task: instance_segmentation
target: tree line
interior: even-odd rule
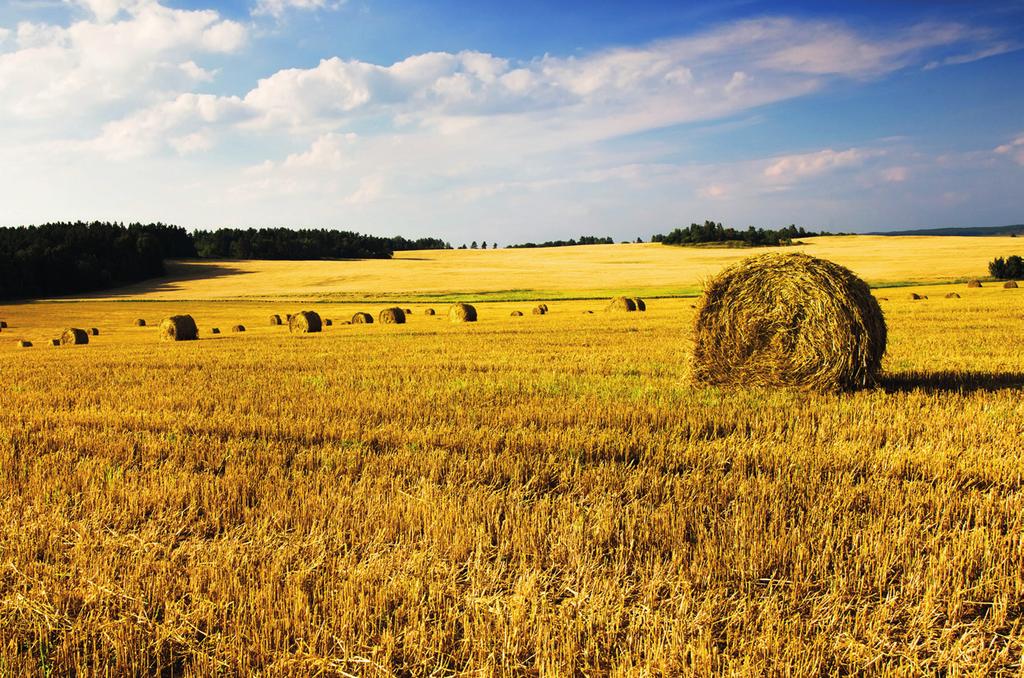
[[[1006,258],[998,257],[989,263],[989,271],[991,276],[997,279],[1004,279],[1017,280],[1024,279],[1024,258],[1018,255],[1012,255]]]
[[[582,236],[577,239],[547,241],[540,243],[529,242],[520,244],[510,245],[509,248],[530,248],[557,247],[581,245],[609,244],[613,244],[614,240],[610,237]]]
[[[60,222],[0,229],[0,300],[80,293],[128,284],[163,275],[165,259],[205,258],[298,260],[319,259],[390,258],[394,251],[418,249],[451,249],[451,244],[436,238],[407,239],[400,236],[388,238],[327,229],[296,230],[285,228],[240,229],[228,228],[190,232],[181,227],[160,223]]]
[[[706,219],[703,224],[692,223],[688,228],[677,228],[666,234],[655,234],[650,241],[673,245],[692,245],[710,243],[734,243],[752,247],[793,245],[796,238],[830,234],[824,232],[818,233],[806,230],[793,224],[779,229],[756,228],[750,225],[747,230],[738,230]]]

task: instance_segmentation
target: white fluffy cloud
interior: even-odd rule
[[[223,19],[213,10],[194,11],[171,9],[153,0],[83,0],[79,2],[94,16],[64,26],[23,22],[16,27],[13,50],[0,53],[0,121],[7,119],[9,126],[18,122],[45,121],[48,129],[62,129],[52,121],[75,120],[75,127],[114,103],[126,108],[144,105],[176,91],[184,91],[211,79],[212,74],[193,61],[194,55],[236,52],[246,41],[246,29],[240,23]]]
[[[342,5],[344,0],[333,1],[329,0],[258,0],[252,10],[254,16],[266,15],[279,18],[290,10],[303,10],[307,11],[327,9],[336,9]]]
[[[1024,133],[1005,144],[1000,145],[993,150],[998,155],[1009,157],[1014,160],[1017,164],[1024,165]]]

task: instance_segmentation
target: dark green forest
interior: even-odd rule
[[[811,232],[792,224],[779,230],[750,227],[746,230],[739,230],[711,221],[706,221],[702,224],[693,223],[687,228],[677,228],[667,234],[655,234],[650,241],[671,245],[734,244],[751,247],[766,246],[778,246],[794,244],[796,238],[830,234]]]
[[[450,249],[452,245],[436,238],[407,239],[400,236],[385,238],[328,229],[297,230],[284,228],[228,229],[189,232],[185,228],[159,223],[128,225],[104,222],[63,222],[13,228],[0,228],[0,299],[15,299],[70,294],[100,290],[164,275],[164,259],[275,259],[280,260],[390,258],[394,251],[418,249]]]

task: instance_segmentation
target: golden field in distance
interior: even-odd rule
[[[430,300],[435,298],[479,300],[538,299],[608,296],[624,291],[653,296],[698,295],[702,281],[729,263],[764,250],[676,247],[647,243],[535,249],[421,251],[396,253],[393,260],[327,261],[226,261],[171,264],[171,276],[161,284],[147,283],[118,290],[116,297],[153,300],[194,299],[294,298],[324,300]],[[805,245],[785,249],[828,259],[848,267],[871,285],[920,284],[961,281],[985,276],[990,259],[1018,251],[1021,240],[1008,237],[931,237],[833,236],[804,239]]]
[[[511,251],[407,253],[392,262],[222,262],[250,273],[161,284],[93,299],[0,305],[0,432],[0,676],[47,675],[742,675],[1021,675],[1024,650],[1024,291],[946,282],[981,277],[991,257],[1019,252],[1014,238],[826,238],[838,261],[877,285],[911,280],[926,284],[876,290],[889,327],[889,348],[880,387],[843,394],[696,386],[688,378],[694,298],[656,298],[692,289],[725,262],[764,250],[692,250],[652,244]],[[268,324],[269,315],[308,308],[336,321],[321,334],[298,336]],[[386,298],[414,310],[405,326],[340,326],[354,311],[378,312]],[[169,345],[156,340],[160,318],[191,312],[202,340]],[[480,300],[476,324],[452,324],[431,294]],[[604,314],[599,294],[649,295],[647,313]],[[67,326],[101,328],[88,346],[53,348],[42,344]],[[529,289],[551,297],[549,315],[530,315]],[[14,347],[21,337],[37,342],[32,350]]]

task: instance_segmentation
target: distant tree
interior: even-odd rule
[[[997,279],[1011,279],[1013,280],[1024,279],[1024,259],[1018,255],[1011,255],[1005,259],[998,257],[990,262],[988,267],[991,276]]]
[[[757,228],[751,225],[745,230],[737,230],[712,221],[708,220],[701,224],[693,223],[687,228],[677,228],[667,234],[655,234],[650,241],[674,245],[692,245],[697,244],[735,242],[748,246],[775,246],[792,244],[794,238],[825,234],[807,231],[792,224],[777,230]]]
[[[476,250],[474,249],[478,249],[477,241],[473,240],[475,241],[472,241],[470,248]]]
[[[481,249],[487,250],[488,246],[486,241],[483,241],[481,247]]]
[[[635,241],[638,244],[640,244],[644,242],[643,238],[638,236]]]

